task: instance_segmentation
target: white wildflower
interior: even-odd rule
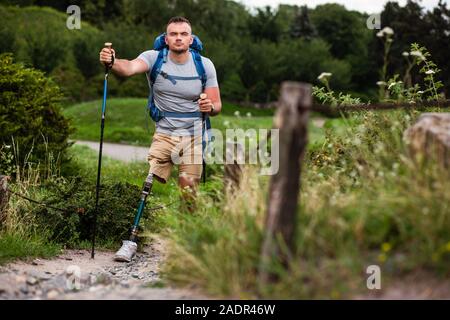
[[[389,27],[386,27],[384,28],[380,31],[387,35],[392,35],[394,34],[394,30],[393,29]]]
[[[393,82],[388,86],[388,90],[389,90],[394,86],[398,83],[397,82]]]
[[[421,60],[426,60],[426,59],[420,51],[416,50],[417,51],[412,51],[411,50],[410,55],[416,57]]]
[[[240,116],[240,112],[239,111],[235,111],[234,114],[237,118],[238,117]]]
[[[323,72],[318,76],[318,80],[323,80],[324,78],[328,78],[332,76],[332,73],[324,72]]]
[[[252,117],[252,114],[249,112],[247,112],[246,116],[248,117]]]
[[[223,122],[223,125],[226,127],[228,127],[230,124],[231,123],[227,120]]]
[[[409,55],[409,53],[408,52],[404,52],[401,54],[405,57],[408,57]]]
[[[388,39],[386,40],[388,43],[392,43],[394,41],[392,39]]]
[[[388,84],[386,82],[382,81],[378,81],[376,84],[379,86],[385,86]]]
[[[430,75],[434,74],[435,72],[436,71],[429,69],[431,70],[427,70],[425,73],[425,74]]]
[[[389,37],[393,35],[394,33],[393,29],[389,27],[386,27],[384,28],[376,34],[376,36],[381,38],[385,36],[385,35]]]

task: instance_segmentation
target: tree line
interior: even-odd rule
[[[154,37],[164,31],[166,23],[172,15],[185,15],[192,23],[194,33],[200,37],[205,45],[204,55],[210,57],[215,64],[223,97],[231,101],[244,101],[265,102],[275,100],[279,91],[279,83],[285,80],[303,81],[317,83],[317,76],[323,72],[332,72],[331,86],[365,100],[377,100],[376,82],[380,79],[379,71],[383,63],[383,44],[375,35],[378,30],[371,30],[366,27],[367,14],[349,10],[339,4],[326,4],[311,8],[292,5],[279,5],[276,9],[264,7],[251,11],[241,4],[230,0],[112,0],[108,1],[76,0],[53,1],[49,0],[2,0],[0,10],[4,21],[0,29],[0,51],[14,53],[16,59],[40,69],[54,77],[70,101],[78,101],[98,98],[101,94],[102,67],[98,62],[98,53],[104,41],[112,41],[120,58],[134,59],[140,52],[151,49]],[[408,49],[413,41],[426,46],[442,71],[441,75],[447,94],[450,87],[449,71],[450,62],[446,57],[450,44],[450,12],[443,0],[432,11],[425,11],[418,2],[409,0],[404,7],[395,2],[387,2],[381,14],[382,26],[390,26],[395,31],[388,73],[402,73],[407,66],[401,53]],[[136,77],[129,79],[114,78],[111,82],[111,94],[118,96],[147,96],[147,84],[144,77]],[[69,31],[65,26],[67,6],[75,4],[81,8],[82,29]]]

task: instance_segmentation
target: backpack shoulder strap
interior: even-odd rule
[[[156,79],[156,78],[161,71],[162,66],[167,60],[167,56],[168,52],[167,48],[163,48],[163,49],[159,51],[157,58],[154,64],[150,73],[150,79],[152,87],[154,83]]]
[[[202,88],[204,91],[206,84],[207,79],[206,72],[202,59],[202,58],[199,52],[195,50],[190,50],[192,55],[195,66],[198,74],[202,82]]]

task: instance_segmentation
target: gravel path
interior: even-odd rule
[[[146,162],[148,153],[149,147],[143,147],[128,145],[113,143],[103,142],[102,154],[109,157],[126,162],[140,161]],[[87,141],[76,141],[75,144],[78,145],[84,145],[98,152],[99,148],[99,142]]]
[[[144,247],[142,252],[138,252],[132,262],[128,263],[115,262],[113,259],[114,251],[96,251],[95,260],[90,258],[90,250],[66,250],[60,255],[52,259],[36,259],[31,262],[15,262],[0,268],[0,299],[6,300],[29,299],[37,300],[46,299],[159,299],[167,300],[172,299],[202,299],[206,298],[190,290],[178,289],[168,287],[162,288],[150,287],[154,284],[160,283],[159,268],[164,258],[164,248],[162,240],[155,240],[152,244]]]

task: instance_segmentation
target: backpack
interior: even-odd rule
[[[149,74],[150,88],[150,93],[148,101],[148,111],[152,119],[156,122],[160,121],[163,117],[174,118],[202,118],[202,114],[200,111],[196,112],[167,112],[159,110],[154,102],[153,91],[153,86],[158,75],[159,75],[170,81],[176,86],[177,80],[200,80],[202,83],[202,92],[204,91],[207,79],[206,72],[201,57],[200,52],[203,48],[203,44],[197,36],[193,35],[194,40],[189,49],[192,55],[193,59],[198,75],[194,77],[185,77],[174,75],[169,75],[161,70],[164,63],[167,62],[167,57],[169,50],[165,42],[165,32],[157,37],[154,42],[153,49],[159,52],[156,60]],[[205,125],[207,130],[211,129],[210,118],[205,114]]]

